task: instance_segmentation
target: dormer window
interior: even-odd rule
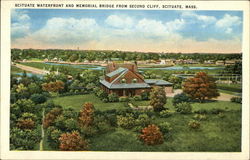
[[[126,79],[122,78],[124,79],[121,79],[121,83],[126,83]]]
[[[132,80],[132,83],[137,83],[137,79],[136,78]]]

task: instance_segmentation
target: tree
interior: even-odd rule
[[[40,104],[46,102],[47,99],[44,95],[40,94],[34,94],[29,98],[36,104]]]
[[[150,105],[152,105],[155,112],[156,111],[160,111],[164,109],[164,105],[166,104],[166,100],[167,100],[166,94],[163,88],[161,87],[154,87],[150,93]]]
[[[141,130],[142,134],[138,136],[140,137],[139,138],[144,141],[145,144],[149,145],[153,145],[162,144],[164,141],[163,135],[158,126],[157,126],[153,124],[151,125],[147,125],[149,126]]]
[[[82,110],[80,111],[79,118],[79,122],[80,126],[84,127],[88,127],[92,125],[94,120],[94,107],[92,103],[87,102],[87,103],[84,104]]]
[[[42,84],[42,88],[44,91],[53,92],[59,92],[59,91],[64,89],[64,82],[60,81],[55,81],[57,82],[51,82]]]
[[[79,133],[80,132],[74,131],[70,133],[65,133],[61,134],[60,139],[59,137],[60,144],[59,148],[64,151],[77,151],[86,150],[88,147],[88,143],[83,139],[82,138]]]
[[[199,72],[197,73],[196,73],[195,77],[187,79],[184,83],[183,86],[183,92],[187,94],[193,99],[197,99],[201,102],[199,103],[204,102],[205,98],[209,99],[214,98],[219,96],[219,95],[216,84],[213,78],[207,75],[207,74],[203,72]]]

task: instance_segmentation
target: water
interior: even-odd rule
[[[39,78],[43,78],[43,75],[39,74],[27,73],[26,72],[27,77],[31,77],[35,76]],[[15,75],[23,76],[25,74],[23,73],[15,73]]]

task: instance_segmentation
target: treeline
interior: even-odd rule
[[[63,61],[69,61],[74,62],[76,61],[81,62],[85,60],[91,61],[98,60],[111,60],[112,58],[116,58],[120,60],[129,61],[148,60],[171,59],[192,59],[201,62],[201,63],[207,60],[225,60],[240,59],[242,58],[242,54],[235,53],[229,54],[221,54],[195,53],[189,54],[175,53],[154,53],[146,52],[148,53],[138,52],[119,51],[101,50],[72,50],[50,49],[42,50],[38,49],[11,49],[11,57],[12,61],[17,60],[30,59],[34,58],[43,59],[53,60],[55,58],[59,59]]]

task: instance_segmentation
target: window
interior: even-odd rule
[[[132,83],[137,83],[137,79],[136,78],[132,80]]]
[[[121,81],[121,83],[126,83],[126,79],[123,78]]]

